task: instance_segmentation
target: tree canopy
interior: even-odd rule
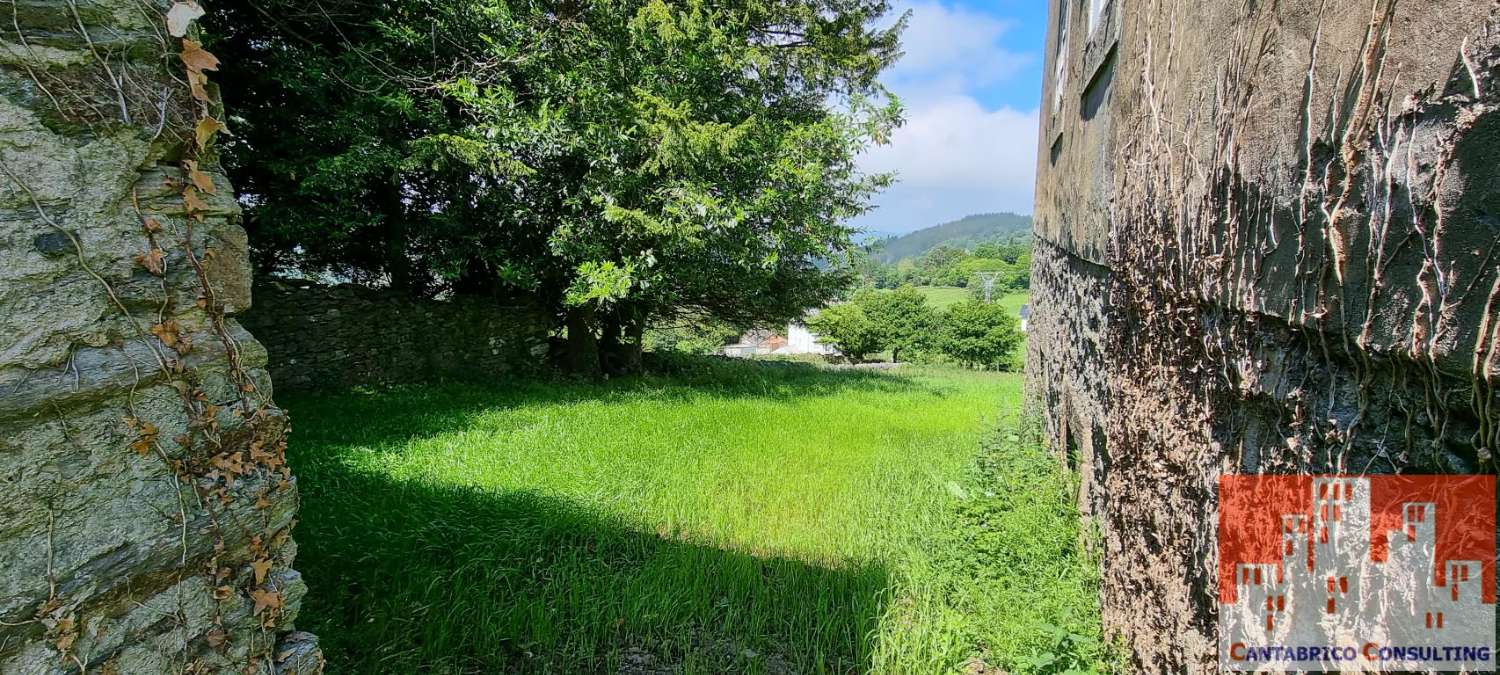
[[[878,288],[896,288],[903,285],[975,287],[982,273],[995,273],[994,290],[1005,292],[1029,289],[1032,241],[1026,237],[980,243],[967,249],[949,244],[939,244],[916,258],[904,258],[893,264],[881,263],[880,243],[870,246],[858,259],[856,270],[864,284]]]
[[[846,359],[854,363],[862,362],[866,356],[879,350],[883,347],[881,327],[869,317],[863,305],[857,302],[848,302],[830,306],[808,321],[808,327],[819,335],[820,341],[835,348]]]
[[[859,150],[888,138],[901,110],[876,79],[896,58],[903,19],[890,20],[887,0],[623,0],[528,2],[496,0],[321,0],[226,0],[217,12],[226,99],[235,136],[225,161],[242,190],[257,263],[271,270],[397,287],[423,297],[449,292],[528,296],[553,312],[569,338],[571,364],[580,371],[629,369],[647,323],[689,313],[740,324],[786,321],[830,300],[848,284],[852,231],[845,221],[862,213],[890,176],[861,174],[854,163]]]

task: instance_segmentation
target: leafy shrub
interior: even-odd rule
[[[837,349],[848,359],[855,362],[863,360],[866,355],[880,350],[882,346],[881,330],[867,314],[863,304],[856,302],[850,302],[827,307],[817,316],[808,321],[809,328],[820,336],[820,341]]]
[[[942,353],[967,367],[992,368],[1006,370],[1015,368],[1015,352],[1024,339],[1017,318],[999,304],[989,304],[977,301],[969,301],[952,305],[944,316],[942,329],[938,342]]]
[[[935,344],[935,337],[940,325],[940,316],[928,303],[926,296],[910,286],[904,286],[894,291],[865,291],[856,296],[855,302],[863,307],[866,315],[874,324],[879,337],[880,347],[892,351],[892,362],[899,362],[902,353],[912,354],[930,350]]]
[[[680,325],[653,327],[646,330],[643,337],[645,350],[651,352],[675,351],[688,354],[707,355],[717,353],[720,348],[732,341],[739,335],[739,331],[732,326],[709,318],[705,318]]]

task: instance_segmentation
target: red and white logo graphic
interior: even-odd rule
[[[1432,670],[1495,672],[1496,532],[1495,476],[1385,476],[1235,475],[1221,477],[1219,535],[1220,664],[1227,671],[1315,670],[1349,672]]]

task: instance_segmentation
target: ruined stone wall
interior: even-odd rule
[[[255,307],[241,318],[245,326],[259,337],[269,354],[269,370],[281,391],[296,389],[336,389],[365,384],[375,385],[420,382],[439,378],[492,379],[535,374],[541,370],[547,355],[550,324],[533,307],[503,306],[492,300],[465,297],[439,301],[411,299],[399,293],[350,285],[326,287],[304,282],[273,280],[255,286]]]
[[[1079,502],[1084,514],[1092,519],[1104,505],[1099,487],[1108,468],[1107,438],[1104,425],[1107,419],[1107,372],[1098,366],[1106,358],[1102,351],[1102,333],[1106,320],[1109,277],[1107,268],[1068,254],[1063,248],[1039,239],[1033,249],[1033,279],[1031,301],[1032,307],[1069,307],[1072,311],[1033,312],[1028,328],[1028,399],[1050,412],[1041,419],[1045,435],[1066,465],[1081,475]]]
[[[1500,8],[1493,0],[1374,1],[1109,0],[1095,19],[1084,2],[1054,1],[1047,87],[1039,151],[1033,321],[1048,337],[1031,340],[1031,399],[1060,455],[1074,447],[1086,471],[1082,498],[1103,536],[1105,628],[1125,642],[1141,672],[1215,672],[1217,478],[1226,472],[1493,473],[1500,430],[1500,166]],[[1078,432],[1085,425],[1102,428],[1103,443]]]
[[[305,585],[292,568],[297,487],[283,456],[286,418],[272,402],[264,349],[232,318],[250,305],[250,272],[234,194],[216,162],[212,141],[226,119],[209,78],[217,60],[199,48],[193,23],[203,10],[195,3],[160,0],[16,0],[0,32],[0,463],[0,673],[91,673],[315,672],[321,666],[314,639],[292,629]]]

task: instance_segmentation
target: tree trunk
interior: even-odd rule
[[[597,378],[600,374],[600,354],[599,343],[594,333],[594,312],[592,308],[573,308],[568,310],[565,319],[565,325],[567,329],[567,369],[572,374],[589,378]]]
[[[407,248],[407,230],[405,222],[405,205],[401,197],[401,187],[399,179],[394,179],[384,197],[385,235],[386,239],[385,264],[392,289],[414,296],[418,295],[415,276]]]
[[[643,336],[646,325],[646,321],[638,318],[628,323],[625,327],[625,341],[621,346],[621,364],[622,372],[630,374],[637,374],[643,372]]]
[[[458,295],[473,296],[495,297],[499,296],[499,288],[494,274],[490,272],[481,260],[476,256],[472,256],[465,263],[464,268],[452,285],[453,292]]]
[[[891,360],[893,364],[895,363],[899,363],[899,348],[892,347],[892,356]]]
[[[600,348],[601,364],[604,371],[611,375],[621,375],[636,374],[642,371],[642,344],[645,322],[637,317],[634,311],[622,308],[603,320],[601,333]]]
[[[614,310],[605,315],[601,320],[600,338],[598,350],[601,370],[608,375],[620,374],[619,359],[621,344],[621,324],[618,310]]]

